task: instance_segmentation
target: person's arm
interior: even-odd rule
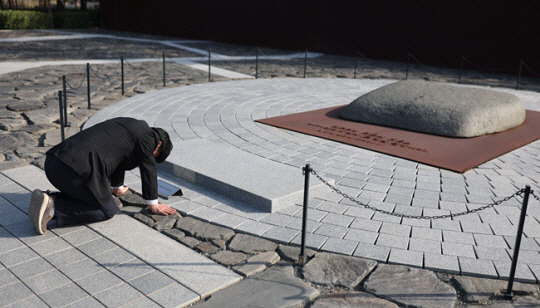
[[[141,163],[139,167],[141,175],[143,196],[149,206],[147,208],[155,214],[168,215],[176,213],[176,210],[164,204],[159,203],[158,196],[156,161],[153,155],[153,153],[156,147],[155,139],[153,134],[147,134],[140,140],[141,156]]]
[[[155,137],[153,133],[148,133],[143,136],[139,141],[139,153],[140,161],[139,165],[140,173],[142,184],[142,195],[145,200],[158,200],[157,178],[156,161],[153,155],[156,145],[156,141]]]
[[[117,195],[121,195],[125,194],[128,190],[128,187],[124,185],[125,174],[125,170],[120,169],[116,169],[113,173],[110,178],[111,182],[111,190],[112,194]]]

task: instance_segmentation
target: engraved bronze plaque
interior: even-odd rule
[[[437,167],[462,173],[490,160],[534,141],[540,139],[540,112],[527,110],[525,122],[521,125],[506,131],[472,138],[454,138],[409,131],[401,129],[345,120],[338,116],[339,110],[346,105],[258,120],[255,121],[262,123],[363,148],[399,157]]]

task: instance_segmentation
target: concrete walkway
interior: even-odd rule
[[[189,140],[200,139],[237,148],[252,155],[295,167],[300,175],[302,166],[308,163],[325,179],[334,180],[342,191],[374,207],[394,212],[397,216],[389,216],[366,209],[333,192],[317,196],[310,201],[308,245],[313,248],[389,262],[449,272],[496,278],[508,277],[520,210],[520,200],[514,199],[493,208],[452,219],[426,220],[399,217],[399,214],[431,216],[459,212],[479,207],[507,197],[528,184],[537,189],[539,142],[535,142],[497,158],[463,174],[456,173],[382,154],[256,123],[257,119],[345,104],[362,94],[393,81],[389,80],[305,79],[285,79],[233,81],[190,86],[157,91],[130,98],[100,111],[88,121],[88,125],[119,116],[136,117],[172,132],[174,145],[189,153]],[[301,205],[295,204],[276,213],[244,212],[245,205],[236,202],[207,199],[194,205],[186,203],[177,207],[181,212],[229,227],[284,243],[298,244],[300,240]],[[536,282],[540,277],[540,247],[536,239],[540,237],[540,203],[531,199],[517,274],[521,281]],[[500,89],[520,96],[528,109],[540,110],[540,97],[538,93]],[[226,164],[227,158],[215,153],[214,157],[201,156],[201,164],[210,159],[221,160]],[[249,174],[252,166],[234,166]],[[172,152],[170,161],[182,165]]]
[[[61,307],[70,305],[74,307],[120,307],[160,307],[170,307],[185,306],[241,280],[241,276],[154,230],[123,214],[117,215],[109,221],[83,226],[54,229],[42,236],[37,235],[26,214],[31,190],[37,188],[54,190],[41,170],[33,165],[1,172],[0,177],[0,279],[0,306],[16,305],[22,307]]]

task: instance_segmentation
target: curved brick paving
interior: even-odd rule
[[[299,168],[308,162],[323,178],[334,178],[342,191],[372,206],[396,213],[431,216],[473,209],[508,196],[527,185],[537,190],[540,171],[540,142],[535,142],[499,157],[463,174],[459,174],[374,152],[257,123],[252,120],[344,104],[366,92],[393,81],[387,80],[328,79],[290,79],[245,80],[194,85],[151,92],[128,99],[102,110],[89,120],[88,125],[119,116],[135,117],[164,128],[170,132],[177,147],[182,147],[182,141],[200,138],[232,145],[247,152]],[[490,209],[452,219],[424,220],[397,217],[373,212],[330,192],[322,197],[310,200],[308,245],[318,249],[450,272],[502,278],[508,276],[521,202],[515,199]],[[184,213],[239,230],[286,243],[300,243],[301,205],[292,206],[278,213],[271,214],[254,212],[232,201],[197,192],[197,188],[183,182],[184,197],[174,197],[168,202]],[[540,276],[540,203],[531,197],[516,277],[525,281],[536,282]],[[527,109],[540,110],[540,93],[499,89],[520,96],[524,101]]]

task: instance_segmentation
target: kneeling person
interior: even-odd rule
[[[168,215],[176,213],[175,209],[158,202],[156,163],[163,163],[172,150],[173,146],[167,132],[160,128],[151,127],[144,121],[128,118],[114,118],[95,125],[76,134],[50,149],[46,154],[45,171],[48,180],[58,189],[60,193],[45,193],[39,190],[33,191],[28,214],[38,233],[43,234],[47,231],[47,223],[55,218],[57,227],[81,223],[103,221],[111,218],[119,211],[111,193],[121,195],[129,190],[124,184],[125,171],[139,167],[142,183],[142,195],[151,211],[156,214]]]

